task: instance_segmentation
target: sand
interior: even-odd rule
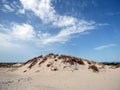
[[[48,54],[50,55],[43,56],[39,56],[32,59],[26,62],[27,63],[20,64],[20,68],[18,63],[16,68],[16,64],[15,63],[14,67],[8,67],[8,64],[6,68],[4,67],[6,66],[0,68],[0,90],[120,90],[120,68],[118,65],[114,66],[115,65],[109,66],[104,64],[86,60],[84,59],[73,57],[71,56],[61,55]],[[89,66],[95,66],[91,69],[88,69],[91,67]]]
[[[120,90],[120,68],[114,69],[109,69],[102,71],[98,73],[92,72],[89,70],[84,69],[72,71],[41,71],[34,73],[25,73],[17,72],[13,70],[11,69],[13,68],[0,68],[0,90]]]

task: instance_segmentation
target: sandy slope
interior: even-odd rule
[[[9,71],[11,70],[6,68],[2,69],[1,67],[0,72],[0,90],[120,90],[120,68],[116,69],[110,69],[102,72],[96,73],[94,73],[89,70],[84,70],[70,71],[54,71],[56,72],[50,71],[42,71],[34,73],[28,74],[30,73],[18,73],[11,71]]]
[[[91,61],[90,61],[83,59],[70,56],[63,55],[59,56],[60,55],[48,54],[50,55],[43,56],[39,56],[30,60],[23,64],[22,65],[22,66],[18,68],[14,67],[10,68],[0,68],[0,90],[120,90],[120,66],[119,68],[115,68],[113,69],[108,66],[98,63]],[[93,69],[88,69],[92,66],[96,66],[94,67],[91,68]],[[99,69],[98,70],[98,71],[95,70]]]

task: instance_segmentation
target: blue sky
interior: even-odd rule
[[[85,58],[90,60],[99,61],[120,61],[120,54],[119,56],[120,50],[120,1],[118,0],[32,0],[26,1],[28,0],[1,0],[0,3],[0,62],[22,62],[42,54],[44,55],[50,53],[66,54],[69,55]]]

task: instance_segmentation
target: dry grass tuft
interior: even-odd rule
[[[50,61],[47,65],[47,67],[49,67],[53,65],[52,61],[51,63]]]
[[[96,67],[98,66],[92,65],[91,66],[90,65],[88,69],[92,69],[94,73],[95,72],[99,72],[99,69]]]
[[[37,58],[34,58],[32,61],[33,62],[29,65],[28,69],[29,67],[31,69],[37,62],[38,61]]]
[[[10,63],[0,63],[0,68],[10,68],[14,67],[14,64]]]
[[[84,63],[82,59],[78,59],[80,60],[77,60],[77,63],[81,65],[84,65]]]
[[[63,59],[62,63],[63,62],[64,63],[69,63],[71,65],[77,64],[81,65],[85,65],[84,64],[83,60],[75,57],[64,55],[62,55],[57,58],[59,59]]]
[[[38,64],[40,65],[46,61],[47,59],[47,57],[42,58],[44,59]]]
[[[120,66],[120,64],[118,64],[114,66],[116,67],[114,68],[119,68]]]
[[[39,59],[44,57],[41,55],[39,56],[34,58],[30,60],[29,60],[23,64],[25,65],[32,62],[36,59]]]

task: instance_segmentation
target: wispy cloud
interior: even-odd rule
[[[14,23],[11,29],[12,29],[11,33],[10,34],[15,38],[23,40],[29,40],[34,38],[35,37],[35,33],[34,29],[31,25],[23,23],[24,24],[18,24]]]
[[[93,49],[96,50],[101,50],[112,47],[116,46],[116,44],[109,44],[107,45],[102,45],[95,48]]]
[[[3,11],[8,12],[14,12],[14,8],[13,8],[9,5],[8,4],[4,4],[3,6],[3,8],[4,6]]]
[[[17,15],[20,14],[24,14],[25,12],[25,11],[21,6],[19,2],[13,1],[11,4],[10,2],[6,0],[2,0],[1,10],[6,13],[7,12],[8,13],[12,13],[10,12],[17,14]]]
[[[51,0],[29,0],[29,2],[25,0],[20,0],[22,5],[23,5],[24,10],[28,10],[33,12],[35,15],[41,19],[43,23],[48,23],[55,27],[60,28],[61,28],[60,32],[59,33],[55,35],[51,35],[51,34],[45,38],[44,36],[44,38],[39,40],[41,44],[42,43],[43,44],[47,44],[51,43],[58,42],[62,43],[65,42],[70,39],[71,35],[78,34],[76,33],[81,33],[85,31],[95,29],[95,22],[93,21],[80,20],[76,18],[68,16],[64,16],[60,15],[57,13],[52,5]]]
[[[10,24],[10,26],[8,29],[7,25],[0,25],[0,37],[3,37],[4,35],[4,39],[0,39],[3,43],[3,45],[1,44],[3,47],[6,43],[6,45],[14,46],[19,44],[19,42],[16,43],[15,41],[20,41],[18,40],[25,42],[31,42],[31,41],[35,43],[39,43],[41,46],[48,45],[52,43],[64,43],[71,39],[73,35],[80,34],[85,32],[89,30],[92,30],[96,28],[95,26],[96,24],[95,22],[91,20],[92,21],[87,21],[83,19],[78,19],[74,17],[70,16],[63,15],[59,15],[55,10],[52,4],[52,1],[50,0],[30,0],[28,1],[24,0],[20,0],[20,4],[21,3],[19,6],[17,2],[13,2],[12,4],[8,5],[8,3],[3,5],[5,6],[7,10],[16,12],[19,14],[26,14],[30,13],[25,11],[31,11],[35,16],[39,17],[40,20],[41,18],[42,23],[47,24],[45,25],[49,24],[54,27],[57,28],[59,28],[60,31],[57,33],[53,35],[52,33],[46,33],[39,30],[39,31],[41,32],[37,32],[38,30],[35,30],[35,29],[32,25],[24,23],[21,24],[15,23]],[[16,4],[17,6],[14,5]],[[23,6],[20,6],[21,5]]]
[[[49,43],[54,43],[55,42],[63,43],[67,41],[71,38],[71,36],[78,33],[81,33],[87,30],[91,30],[94,29],[95,27],[91,25],[86,25],[84,26],[84,25],[80,26],[77,27],[77,26],[67,27],[67,28],[61,30],[57,35],[54,35],[44,39],[45,39],[41,40],[43,44],[49,44]],[[89,23],[89,24],[91,23],[92,24],[92,22]],[[88,23],[88,22],[87,22]]]

